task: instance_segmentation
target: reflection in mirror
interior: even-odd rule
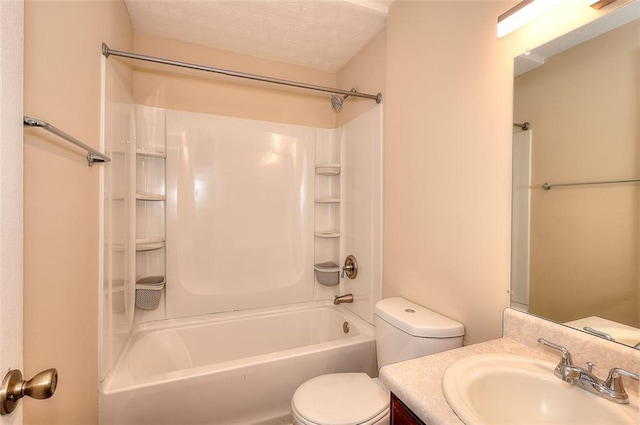
[[[636,2],[612,12],[591,24],[516,59],[516,75],[514,85],[514,123],[531,122],[531,129],[525,130],[514,125],[513,158],[512,307],[587,331],[599,336],[640,348],[640,123],[640,5]],[[576,43],[576,33],[582,33],[584,42]],[[567,36],[573,46],[567,49]]]

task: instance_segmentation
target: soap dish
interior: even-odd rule
[[[340,267],[336,263],[332,262],[322,262],[314,265],[318,282],[323,285],[328,286],[334,286],[339,284],[339,277]]]

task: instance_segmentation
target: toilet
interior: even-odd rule
[[[384,425],[389,423],[389,392],[378,379],[370,378],[366,373],[337,373],[318,376],[307,381],[296,390],[291,403],[293,424],[309,425]],[[386,298],[375,305],[376,348],[378,363],[378,370],[385,365],[461,347],[465,327],[460,323],[436,313],[402,298]]]

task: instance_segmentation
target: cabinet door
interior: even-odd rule
[[[419,418],[398,398],[391,392],[391,410],[390,425],[428,425]]]

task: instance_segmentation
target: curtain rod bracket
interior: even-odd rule
[[[108,58],[110,54],[110,50],[107,44],[103,42],[102,45],[102,54],[107,58]]]

